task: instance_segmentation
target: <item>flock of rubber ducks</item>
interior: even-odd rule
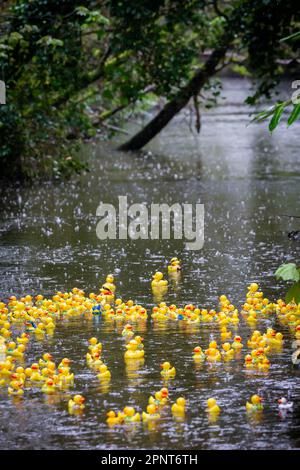
[[[27,346],[33,337],[37,340],[54,335],[57,321],[84,316],[101,316],[103,321],[123,324],[121,334],[125,342],[124,360],[126,364],[134,360],[144,361],[145,351],[142,337],[135,334],[135,324],[147,321],[148,315],[146,308],[130,300],[126,301],[115,297],[114,275],[109,274],[98,293],[90,293],[87,297],[82,290],[75,288],[70,292],[57,292],[50,300],[39,294],[34,298],[28,295],[18,299],[14,296],[10,296],[7,303],[0,302],[0,387],[6,389],[9,396],[22,398],[24,390],[38,386],[42,393],[49,395],[54,394],[59,390],[68,390],[74,386],[74,374],[71,369],[71,360],[64,357],[57,366],[51,354],[46,352],[35,362],[25,367],[24,363]],[[219,296],[219,309],[202,309],[192,304],[179,307],[161,302],[152,309],[151,317],[153,324],[176,321],[182,324],[197,324],[204,323],[218,326],[221,347],[215,339],[210,341],[206,350],[199,345],[194,347],[192,354],[195,362],[207,363],[224,362],[239,358],[246,345],[249,350],[244,357],[244,368],[255,373],[267,372],[271,366],[269,355],[283,348],[284,340],[282,333],[269,328],[262,333],[256,328],[244,346],[241,336],[232,333],[231,329],[237,330],[241,317],[254,329],[259,317],[276,315],[280,324],[288,326],[296,341],[300,339],[300,305],[293,301],[287,304],[281,299],[274,303],[270,302],[259,289],[258,284],[253,283],[248,286],[246,300],[240,312],[225,295]],[[125,406],[123,411],[108,410],[106,422],[109,426],[141,421],[148,422],[160,420],[162,408],[170,404],[168,388],[165,386],[150,397],[146,410],[140,413],[130,406]],[[95,336],[88,340],[88,349],[86,355],[87,366],[93,370],[101,383],[108,383],[111,379],[111,373],[102,360],[102,345]],[[85,397],[76,393],[68,402],[68,409],[71,414],[83,412],[85,408]],[[172,416],[179,418],[184,418],[188,401],[183,397],[179,397],[171,406]],[[155,272],[151,284],[152,290],[162,292],[168,290],[168,283],[161,272]],[[263,409],[262,397],[254,394],[245,406],[248,413],[261,413]],[[176,377],[176,369],[170,362],[166,361],[161,364],[161,377],[166,383]],[[215,398],[209,398],[206,403],[206,411],[210,417],[217,418],[221,410]],[[168,267],[168,276],[179,276],[181,272],[181,264],[178,258],[172,258]],[[282,410],[291,410],[293,404],[283,397],[278,400],[278,407]]]

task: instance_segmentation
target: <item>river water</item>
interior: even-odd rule
[[[249,282],[258,282],[267,297],[274,300],[285,295],[286,285],[275,280],[274,272],[281,263],[299,260],[299,243],[289,240],[286,233],[300,228],[300,221],[282,216],[286,214],[299,215],[300,162],[298,149],[299,123],[287,130],[284,123],[271,137],[264,125],[249,125],[248,110],[242,103],[247,94],[247,81],[227,78],[224,82],[225,99],[222,105],[204,114],[200,136],[189,130],[189,116],[180,115],[139,156],[115,152],[113,144],[97,142],[86,145],[83,150],[90,163],[90,172],[63,183],[42,183],[29,187],[2,187],[0,221],[0,293],[2,300],[10,295],[37,294],[51,295],[57,290],[69,290],[75,286],[89,292],[96,291],[110,271],[116,276],[117,294],[127,301],[130,297],[150,311],[155,302],[149,285],[154,270],[166,271],[167,261],[174,256],[181,257],[183,268],[182,278],[178,285],[171,284],[164,300],[181,305],[192,302],[203,307],[217,308],[219,295],[225,294],[239,307],[243,303]],[[28,390],[21,402],[16,403],[8,398],[5,389],[0,389],[0,449],[105,449],[109,448],[232,449],[300,448],[300,408],[299,373],[291,367],[291,336],[273,317],[259,321],[255,327],[263,331],[270,325],[284,333],[285,339],[283,353],[270,357],[272,365],[268,375],[250,376],[243,370],[243,357],[222,365],[195,367],[191,352],[198,343],[205,349],[210,339],[219,339],[219,332],[207,324],[190,330],[173,323],[157,330],[149,320],[141,333],[145,343],[145,363],[139,372],[126,369],[123,358],[124,346],[119,329],[96,318],[90,321],[79,319],[57,325],[54,336],[39,342],[33,337],[26,353],[26,362],[31,364],[46,351],[51,352],[57,361],[66,356],[73,360],[72,367],[75,373],[75,391],[86,396],[86,412],[81,416],[70,416],[67,410],[68,395],[62,392],[57,401],[46,399],[39,390]],[[100,201],[117,203],[118,195],[128,195],[128,202],[205,203],[205,244],[200,251],[187,251],[182,240],[99,241],[96,235],[96,210]],[[121,409],[128,404],[145,410],[149,395],[162,387],[159,364],[168,359],[177,369],[176,378],[168,385],[172,401],[182,394],[188,401],[186,420],[176,423],[168,410],[154,429],[143,426],[107,428],[105,416],[107,409]],[[100,387],[95,374],[86,367],[85,358],[88,337],[97,336],[103,343],[103,357],[113,375],[109,388]],[[264,397],[265,409],[261,420],[248,419],[244,409],[245,402],[257,391]],[[205,401],[212,396],[217,399],[222,411],[216,423],[210,423],[205,412]],[[294,411],[284,418],[278,414],[277,399],[288,395],[294,402]],[[242,318],[238,330],[245,344],[252,331]]]

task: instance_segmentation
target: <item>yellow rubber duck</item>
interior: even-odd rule
[[[254,369],[255,367],[255,363],[253,361],[253,357],[249,354],[248,353],[245,357],[244,362],[244,366],[248,369]]]
[[[16,338],[16,339],[19,344],[23,344],[26,345],[29,341],[29,335],[25,333],[22,333],[21,336]]]
[[[173,378],[174,378],[176,374],[176,370],[175,367],[171,367],[171,365],[169,362],[165,362],[160,365],[161,369],[162,367],[161,375],[164,379]]]
[[[208,362],[217,362],[221,361],[222,357],[217,345],[216,341],[211,341],[209,344],[209,348],[206,350],[205,351],[206,358]]]
[[[201,347],[200,346],[196,346],[193,351],[193,359],[196,361],[205,361],[206,357]]]
[[[69,370],[71,362],[71,360],[67,358],[63,358],[59,365],[58,364],[58,369],[65,369]]]
[[[43,378],[40,372],[39,366],[37,363],[33,363],[31,366],[31,370],[30,379],[31,382],[39,382],[43,381]]]
[[[11,352],[11,355],[16,358],[21,359],[25,358],[24,357],[24,353],[26,348],[24,344],[19,344],[15,350]]]
[[[101,360],[99,352],[94,352],[93,354],[87,353],[86,356],[87,364],[91,367],[95,367],[93,368],[100,367],[103,363],[103,361]]]
[[[177,257],[173,257],[170,262],[170,265],[168,265],[168,273],[177,273],[181,271],[181,267],[180,262]]]
[[[126,406],[123,411],[124,415],[124,423],[137,422],[139,422],[141,419],[140,413],[136,413],[134,408],[129,406]]]
[[[258,363],[258,368],[259,370],[263,370],[266,371],[270,369],[271,364],[268,358],[266,357],[264,357],[262,361]]]
[[[173,415],[183,415],[185,414],[185,410],[186,402],[185,398],[181,397],[180,396],[172,406],[171,409]]]
[[[85,408],[84,401],[85,403],[85,398],[81,395],[78,394],[74,396],[72,400],[71,398],[68,403],[68,409],[70,414],[79,411],[79,412],[84,410]]]
[[[221,410],[216,401],[217,400],[213,398],[209,398],[206,403],[207,403],[207,407],[206,411],[211,414],[219,414]]]
[[[226,326],[222,326],[221,329],[221,340],[223,341],[227,339],[230,339],[232,335],[233,334],[229,331],[228,331]]]
[[[23,387],[23,382],[16,380],[12,380],[8,388],[8,394],[10,395],[19,396],[23,396],[24,392]]]
[[[122,336],[126,338],[127,339],[129,339],[133,337],[134,336],[133,327],[131,324],[127,324],[124,327],[123,331],[122,329]]]
[[[163,387],[163,388],[155,393],[154,397],[152,396],[150,396],[148,402],[149,404],[153,404],[157,406],[163,406],[167,404],[169,399],[168,396],[168,389],[165,387]]]
[[[127,351],[126,351],[124,356],[125,358],[125,360],[132,359],[139,359],[144,357],[144,350],[142,349],[138,349],[138,342],[134,340],[131,340],[126,346]]]
[[[258,395],[253,395],[251,398],[251,402],[247,402],[246,404],[246,408],[247,412],[259,412],[263,410],[263,406],[262,403],[263,399]]]
[[[17,380],[24,382],[26,378],[26,376],[24,368],[20,366],[19,366],[15,369],[15,373]]]
[[[100,381],[106,380],[110,380],[111,376],[111,372],[110,372],[105,364],[101,364],[99,368],[99,374],[98,372],[97,376]]]
[[[49,353],[44,353],[41,360],[40,358],[38,363],[40,367],[48,367],[49,362],[52,362],[53,356]]]
[[[112,274],[108,274],[106,278],[106,280],[104,286],[108,288],[112,293],[114,293],[116,289],[116,287],[114,283],[114,276]]]
[[[62,389],[74,385],[74,373],[70,373],[69,369],[65,368],[58,368],[57,386]]]
[[[102,349],[102,343],[98,342],[98,339],[95,337],[93,337],[89,339],[89,342],[90,344],[88,348],[90,352],[90,353],[98,351],[101,355]]]
[[[222,356],[225,361],[229,361],[229,360],[233,359],[234,355],[234,349],[232,349],[230,343],[226,342],[227,343],[223,343],[222,346],[223,351],[221,353]]]
[[[45,336],[46,332],[45,329],[45,325],[43,323],[39,323],[35,329],[34,330],[34,334],[35,332],[36,336],[40,336],[41,337]]]
[[[46,394],[52,394],[56,392],[56,388],[53,380],[51,379],[47,379],[45,383],[42,387],[41,391]]]
[[[147,412],[142,411],[142,419],[145,423],[145,421],[154,420],[160,419],[160,415],[158,411],[158,407],[154,404],[149,404],[147,407]]]
[[[135,336],[134,339],[138,344],[138,349],[140,349],[140,350],[144,349],[144,343],[143,345],[144,338],[143,338],[140,336]]]
[[[151,285],[153,289],[166,288],[168,285],[168,281],[163,279],[163,273],[162,273],[158,271],[153,275],[153,279],[151,283]]]
[[[119,413],[118,415],[112,410],[111,410],[107,412],[107,417],[106,421],[109,426],[113,426],[118,424],[122,424],[122,423],[124,419],[123,415]]]
[[[240,336],[235,336],[233,342],[231,346],[234,350],[241,350],[243,348],[242,339]]]

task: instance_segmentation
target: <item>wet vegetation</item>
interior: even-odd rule
[[[11,178],[16,176],[33,179],[39,176],[58,177],[81,171],[87,164],[78,157],[78,143],[99,134],[104,138],[121,125],[134,110],[140,110],[163,98],[165,104],[146,127],[121,146],[126,150],[140,149],[162,130],[167,123],[190,101],[194,108],[195,128],[199,130],[202,110],[211,104],[219,93],[214,79],[220,70],[229,65],[237,72],[252,77],[255,82],[252,94],[247,100],[249,104],[256,104],[261,97],[270,97],[280,77],[297,56],[300,37],[294,34],[291,41],[280,41],[298,31],[299,7],[294,1],[252,0],[216,1],[192,0],[186,2],[162,0],[151,1],[67,0],[8,0],[0,3],[0,73],[7,86],[7,105],[0,105],[0,155],[1,173]]]

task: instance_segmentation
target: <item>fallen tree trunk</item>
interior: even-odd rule
[[[216,72],[218,66],[225,56],[228,46],[227,44],[214,50],[209,57],[202,68],[198,70],[194,76],[186,86],[178,92],[174,99],[167,103],[161,111],[141,130],[128,141],[123,144],[119,147],[119,150],[130,151],[138,150],[142,148],[162,130],[172,119],[172,118],[186,106],[191,98],[199,93],[203,86]]]

